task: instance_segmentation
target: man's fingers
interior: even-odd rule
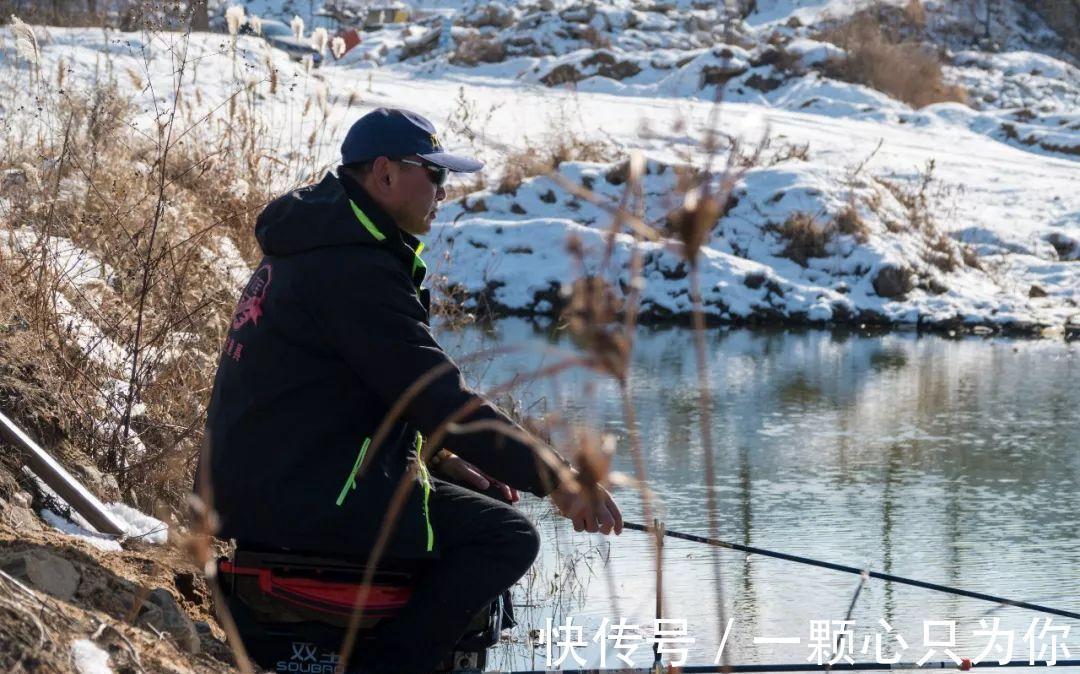
[[[598,515],[597,519],[599,524],[599,528],[600,532],[606,535],[611,533],[616,521],[607,504],[601,503],[598,509]]]
[[[489,480],[473,466],[460,457],[454,456],[442,464],[446,467],[445,473],[450,477],[458,481],[466,484],[479,490],[486,490],[490,485]]]
[[[591,503],[585,508],[586,514],[585,518],[586,524],[586,530],[590,533],[598,533],[600,529],[598,522],[600,515],[599,504]]]
[[[620,509],[610,494],[606,494],[606,504],[608,512],[613,518],[613,530],[617,535],[621,534],[623,527],[623,520]]]
[[[466,465],[464,472],[464,479],[471,485],[480,490],[485,490],[489,488],[490,484],[489,480],[474,468],[471,466]]]

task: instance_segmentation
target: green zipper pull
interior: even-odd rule
[[[365,438],[353,467],[336,501],[336,505],[340,507],[345,499],[350,489],[356,490],[356,477],[361,467],[370,443],[370,438]]]
[[[424,462],[422,453],[423,439],[422,434],[418,431],[416,434],[415,447],[415,452],[419,477],[423,490],[423,513],[425,521],[427,536],[427,543],[426,550],[429,552],[433,551],[434,545],[434,533],[430,519],[429,502],[432,486],[430,473],[427,466]]]

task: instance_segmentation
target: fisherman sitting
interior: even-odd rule
[[[207,445],[195,484],[208,487],[220,524],[220,535],[250,544],[351,556],[369,555],[387,517],[396,515],[387,555],[434,558],[402,612],[381,629],[373,649],[358,655],[362,672],[432,672],[460,636],[473,616],[525,573],[537,555],[540,540],[531,522],[511,505],[518,489],[549,497],[578,531],[622,532],[620,509],[603,488],[581,489],[573,471],[557,453],[535,441],[507,416],[466,386],[458,369],[435,340],[429,326],[429,298],[418,236],[428,234],[450,172],[471,173],[482,169],[482,161],[445,153],[429,120],[403,109],[377,109],[356,121],[342,142],[342,166],[316,184],[292,191],[270,203],[257,219],[256,237],[265,255],[243,292],[223,350],[208,411]],[[395,491],[412,470],[418,476],[399,512],[388,512]],[[447,421],[472,430],[444,434]],[[438,451],[426,447],[424,438],[442,437]],[[503,500],[477,492],[489,488]]]

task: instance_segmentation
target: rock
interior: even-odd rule
[[[876,294],[885,298],[903,298],[914,286],[913,272],[909,269],[892,265],[886,265],[879,270],[873,281],[873,286]]]
[[[474,66],[480,63],[497,63],[505,60],[507,55],[505,42],[493,37],[475,33],[465,36],[457,41],[454,52],[451,56],[451,62],[459,65]]]
[[[714,46],[710,51],[712,56],[717,60],[713,63],[701,68],[699,87],[704,87],[710,85],[724,85],[731,79],[746,73],[749,68],[749,63],[745,57],[745,52],[739,48],[724,44]]]
[[[499,28],[509,27],[515,21],[515,15],[513,10],[499,2],[493,2],[485,5],[481,8],[473,11],[461,19],[461,23],[477,28],[489,26]]]
[[[936,295],[940,295],[948,292],[949,288],[942,282],[936,279],[931,279],[928,284],[928,291]]]
[[[210,624],[204,621],[197,621],[195,625],[200,637],[201,642],[202,652],[209,656],[232,666],[236,666],[235,657],[231,648],[225,643],[216,639],[213,634]]]
[[[21,532],[38,530],[42,527],[40,521],[29,508],[21,503],[18,499],[14,499],[9,503],[0,497],[0,519],[6,522],[14,529]],[[17,496],[23,496],[22,491]]]
[[[764,92],[770,92],[780,87],[784,81],[782,78],[774,77],[763,77],[755,73],[745,81],[746,86]]]
[[[405,38],[403,48],[403,58],[409,58],[430,52],[438,45],[441,32],[438,28],[433,28],[421,34]]]
[[[198,654],[202,648],[198,631],[192,621],[177,604],[171,593],[162,588],[157,588],[150,593],[140,613],[137,624],[144,627],[151,627],[155,630],[169,635],[175,640],[179,647],[191,654]]]
[[[1071,261],[1080,260],[1080,241],[1063,233],[1057,232],[1052,232],[1044,237],[1044,240],[1048,242],[1055,250],[1060,260],[1065,261]]]
[[[781,55],[781,51],[774,46],[770,45],[764,48],[759,52],[751,56],[750,63],[752,67],[758,67],[768,65],[774,65],[779,62]]]
[[[1080,4],[1074,0],[1023,0],[1023,4],[1036,11],[1049,26],[1060,35],[1064,43],[1065,49],[1075,56],[1080,56]]]
[[[563,10],[558,14],[562,20],[569,23],[589,23],[597,11],[595,5],[590,4],[583,6],[573,6]]]
[[[82,576],[71,562],[44,549],[29,549],[0,557],[0,568],[13,577],[27,582],[45,593],[64,601],[71,601],[77,590]]]
[[[1032,285],[1029,291],[1029,298],[1044,298],[1048,296],[1047,291],[1041,287],[1037,285]]]
[[[759,272],[754,272],[747,274],[744,278],[744,283],[748,288],[755,289],[760,288],[764,283],[766,279],[766,274]]]
[[[637,75],[641,72],[641,68],[635,63],[628,61],[620,61],[610,52],[603,50],[599,50],[581,62],[582,67],[595,67],[596,75],[616,80],[620,80]]]
[[[593,76],[597,76],[620,80],[636,75],[641,72],[641,67],[634,62],[621,60],[613,53],[603,49],[599,49],[576,64],[572,63],[563,63],[556,66],[539,79],[546,86],[556,86],[568,83],[574,83]]]
[[[534,46],[536,44],[536,40],[533,36],[526,34],[515,35],[507,41],[508,46],[519,48],[525,48]]]
[[[568,83],[575,83],[585,78],[574,64],[568,63],[558,65],[540,79],[542,83],[550,87]]]

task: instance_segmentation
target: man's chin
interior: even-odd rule
[[[410,231],[415,236],[420,236],[430,233],[434,219],[434,217],[428,216],[421,221],[415,224],[415,228]]]

